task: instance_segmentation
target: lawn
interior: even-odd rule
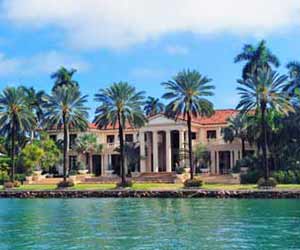
[[[156,183],[135,183],[131,189],[134,190],[178,190],[183,188],[183,184],[178,184]],[[256,185],[250,185],[252,184],[247,185],[231,184],[205,184],[202,188],[206,190],[255,190],[257,189]],[[113,189],[117,186],[114,184],[78,184],[74,187],[70,188],[70,190],[106,190]],[[16,189],[19,190],[56,190],[56,185],[24,185]],[[281,190],[300,190],[300,184],[279,184],[276,189]],[[4,190],[2,186],[0,186],[0,190]]]

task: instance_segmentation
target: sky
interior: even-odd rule
[[[97,104],[93,100],[94,94],[101,88],[105,88],[114,82],[127,81],[139,90],[146,91],[147,96],[161,97],[164,91],[160,83],[169,80],[178,72],[184,69],[194,69],[212,79],[212,84],[216,87],[214,96],[210,98],[216,109],[235,108],[239,98],[236,91],[236,81],[241,75],[242,63],[234,64],[233,59],[241,51],[244,44],[257,44],[261,39],[265,39],[270,50],[280,58],[281,66],[278,70],[282,73],[286,73],[285,65],[290,61],[300,60],[300,0],[163,0],[29,0],[0,0],[0,91],[7,86],[27,85],[49,92],[53,84],[50,75],[61,66],[78,69],[74,77],[80,84],[82,92],[89,95],[89,102],[91,117]]]

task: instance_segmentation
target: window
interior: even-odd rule
[[[70,170],[77,170],[77,156],[69,156],[69,160]]]
[[[74,148],[76,144],[76,140],[77,136],[76,134],[70,134],[69,139],[69,148],[72,149]]]
[[[192,140],[194,140],[196,139],[196,132],[192,132],[192,136],[191,134]]]
[[[114,135],[107,135],[107,143],[114,143]]]
[[[49,138],[55,142],[56,142],[57,138],[57,136],[55,135],[50,135]]]
[[[207,133],[207,138],[208,140],[215,139],[216,139],[216,130],[208,130]]]
[[[125,141],[128,142],[133,142],[133,134],[126,134],[125,137]]]

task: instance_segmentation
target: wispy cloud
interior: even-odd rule
[[[166,47],[166,52],[171,55],[187,55],[189,53],[189,49],[187,47],[178,45],[170,45]]]
[[[121,48],[161,37],[170,33],[183,32],[189,32],[200,35],[216,34],[225,32],[238,35],[245,34],[253,36],[269,34],[288,29],[295,26],[299,26],[300,11],[300,0],[251,0],[249,4],[249,0],[184,0],[129,0],[119,1],[97,0],[62,0],[58,1],[48,0],[3,0],[1,17],[14,24],[30,28],[42,28],[50,26],[58,27],[65,32],[63,37],[71,45],[81,49],[108,48]]]
[[[80,59],[55,51],[48,51],[50,52],[45,52],[34,55],[29,58],[17,57],[10,57],[0,52],[0,76],[7,76],[18,73],[18,74],[25,75],[50,74],[59,68],[59,67],[64,66],[68,68],[74,68],[80,71],[86,71],[89,69],[90,65],[84,61]]]
[[[163,77],[166,73],[166,72],[160,69],[152,68],[136,68],[132,70],[131,69],[130,76],[134,78],[141,79],[145,78],[148,79],[159,78]]]

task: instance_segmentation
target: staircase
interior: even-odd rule
[[[139,176],[131,179],[135,180],[134,181],[139,182],[150,183],[148,182],[155,183],[175,183],[176,181],[176,175],[175,173],[163,172],[159,172],[157,173],[143,173]]]

